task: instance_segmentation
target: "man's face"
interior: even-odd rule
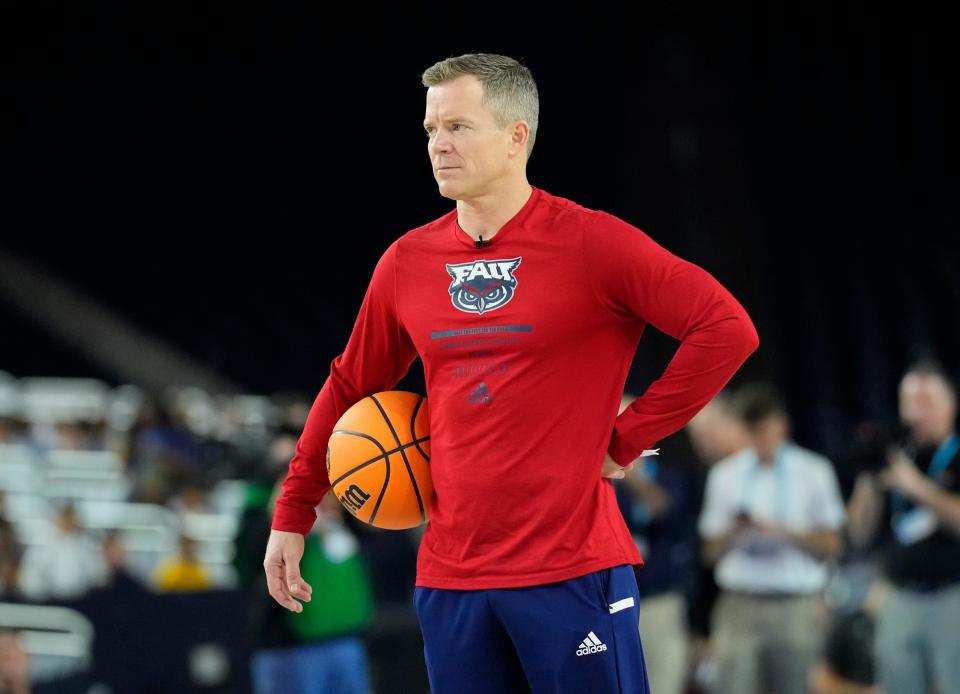
[[[749,437],[760,458],[769,461],[773,459],[779,446],[786,438],[788,431],[788,421],[783,415],[770,415],[759,421],[748,426]]]
[[[711,400],[688,424],[687,431],[694,449],[703,461],[711,464],[740,450],[749,444],[746,429],[742,421],[728,413],[723,406]]]
[[[901,382],[899,396],[900,419],[908,426],[918,443],[939,444],[952,429],[956,413],[956,403],[953,395],[943,380],[933,374],[907,374]]]
[[[441,195],[450,199],[462,199],[476,197],[487,192],[509,174],[511,165],[516,164],[515,157],[523,156],[521,150],[526,146],[513,142],[514,127],[497,128],[492,114],[481,103],[483,88],[479,79],[472,75],[466,75],[428,88],[424,124],[428,139],[428,151],[434,176],[437,181]]]

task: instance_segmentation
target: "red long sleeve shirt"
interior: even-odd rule
[[[396,239],[378,260],[345,350],[331,361],[330,373],[314,402],[278,499],[273,524],[275,529],[306,533],[315,521],[315,507],[330,487],[325,466],[326,444],[336,422],[346,409],[369,394],[394,388],[418,355],[423,362],[430,411],[431,469],[435,493],[417,559],[417,586],[454,589],[515,587],[559,581],[623,563],[644,563],[617,507],[612,480],[600,477],[605,452],[624,466],[661,439],[680,429],[720,390],[758,345],[757,331],[740,303],[705,270],[668,252],[638,228],[606,212],[591,209],[533,186],[528,202],[480,249],[459,225],[456,209]],[[618,417],[626,376],[647,322],[682,342],[665,372]]]

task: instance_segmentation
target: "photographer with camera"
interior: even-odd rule
[[[960,440],[956,435],[957,390],[941,366],[926,360],[907,369],[899,388],[899,416],[910,433],[905,445],[888,447],[883,465],[877,469],[866,468],[859,473],[848,508],[851,540],[862,545],[879,536],[883,541],[881,568],[889,586],[878,612],[874,644],[878,683],[885,692],[927,692],[934,680],[940,694],[960,694],[960,641],[955,637],[960,618]]]

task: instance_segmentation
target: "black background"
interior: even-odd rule
[[[589,207],[604,209],[642,228],[665,247],[709,270],[739,298],[756,323],[762,343],[735,380],[772,378],[788,396],[799,440],[824,451],[837,450],[852,423],[866,417],[894,418],[896,382],[908,361],[928,351],[955,369],[960,353],[960,244],[958,240],[956,62],[948,23],[939,17],[849,13],[753,14],[731,5],[721,12],[682,2],[666,13],[635,2],[630,7],[572,6],[563,15],[525,5],[336,5],[277,3],[219,5],[28,3],[6,7],[3,20],[4,120],[0,177],[0,248],[29,258],[256,393],[295,388],[314,396],[348,337],[374,263],[393,238],[452,209],[454,203],[438,194],[424,146],[422,70],[443,57],[477,51],[511,54],[531,68],[541,94],[541,126],[527,173],[531,184]],[[115,383],[113,375],[76,356],[0,299],[0,367],[17,375],[93,375]],[[650,329],[642,341],[627,387],[639,394],[665,367],[678,343]]]

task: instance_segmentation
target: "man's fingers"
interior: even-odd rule
[[[312,592],[312,588],[300,577],[298,572],[291,566],[287,572],[286,583],[289,589],[290,594],[302,600],[310,601]]]
[[[286,584],[291,595],[305,601],[309,601],[311,597],[312,589],[302,578],[299,571],[299,563],[302,556],[302,551],[285,551],[283,557],[285,572]]]
[[[288,578],[287,582],[291,589],[292,590],[300,590],[304,592],[309,596],[312,595],[312,587],[301,577],[292,579]]]
[[[286,588],[283,578],[283,567],[278,564],[265,564],[265,569],[268,585],[268,592],[280,605],[293,612],[302,612],[303,608],[301,604],[291,597],[290,593]]]
[[[610,479],[623,479],[630,470],[634,469],[636,461],[632,461],[625,466],[619,465],[608,453],[601,466],[601,476]]]
[[[270,589],[270,594],[280,605],[293,612],[302,612],[303,608],[301,604],[281,590]]]

